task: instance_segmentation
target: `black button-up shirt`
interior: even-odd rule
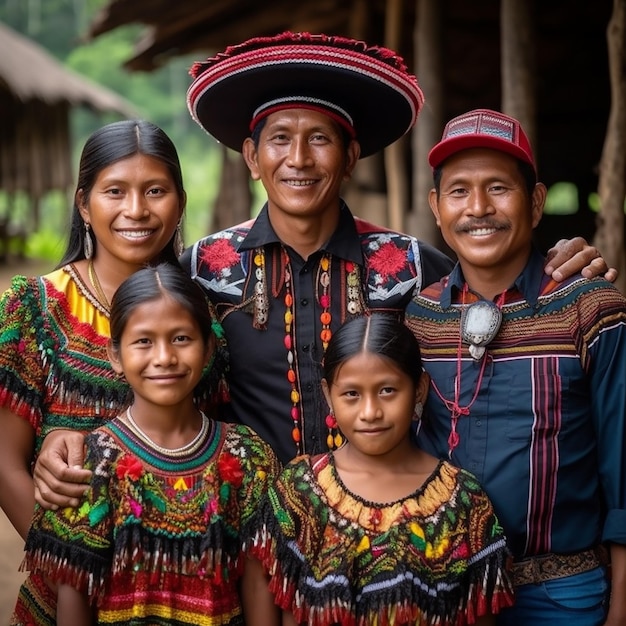
[[[321,389],[321,362],[323,355],[320,318],[323,308],[319,301],[318,266],[324,256],[330,257],[330,294],[331,331],[351,316],[347,309],[347,263],[354,263],[360,270],[362,309],[387,311],[401,315],[412,296],[424,284],[429,284],[450,271],[453,263],[439,251],[411,237],[354,218],[347,207],[343,204],[337,229],[325,245],[305,260],[292,249],[283,245],[270,224],[266,206],[254,220],[210,236],[198,242],[183,255],[181,263],[204,288],[217,311],[227,339],[230,364],[227,376],[233,412],[237,420],[250,426],[271,445],[283,463],[296,456],[298,449],[292,437],[291,385],[287,378],[288,370],[285,323],[284,250],[288,256],[291,269],[291,290],[293,297],[293,350],[300,396],[301,452],[316,454],[327,450],[325,417],[328,411]],[[254,260],[255,251],[262,248],[265,255],[265,269],[269,312],[264,329],[253,326],[253,301],[256,284]]]

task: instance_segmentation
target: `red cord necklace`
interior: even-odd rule
[[[449,459],[460,440],[457,428],[459,417],[469,415],[470,409],[477,397],[481,387],[488,358],[485,357],[485,346],[497,335],[501,322],[501,308],[504,302],[506,292],[502,292],[495,303],[479,300],[465,308],[465,299],[469,288],[466,282],[463,288],[462,295],[462,319],[470,320],[459,333],[457,352],[456,374],[454,384],[454,400],[445,398],[433,380],[430,380],[434,390],[451,414],[451,427],[448,439]],[[462,346],[464,342],[469,343],[469,352],[474,360],[481,360],[476,386],[472,397],[467,405],[460,407],[462,352]],[[474,317],[469,310],[473,307],[481,307],[478,317],[489,318],[481,320],[480,328],[473,329],[471,321]],[[472,337],[480,337],[480,341],[472,341]],[[484,331],[486,326],[489,331]]]

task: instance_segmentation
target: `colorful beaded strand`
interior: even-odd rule
[[[292,438],[296,445],[297,454],[301,454],[301,429],[300,396],[296,371],[296,360],[294,352],[295,346],[295,342],[293,336],[293,296],[291,292],[291,270],[287,259],[286,258],[285,279],[285,295],[284,299],[285,309],[284,318],[285,330],[284,343],[287,350],[287,357],[288,365],[287,378],[291,386],[291,393],[290,397],[292,405],[291,412],[292,424]]]
[[[322,329],[320,333],[320,338],[322,343],[324,353],[332,336],[332,331],[330,327],[332,319],[332,315],[330,311],[331,301],[329,288],[330,286],[330,276],[331,262],[330,257],[325,255],[320,262],[319,283],[321,290],[318,296],[319,303],[322,308],[320,319]],[[343,443],[343,438],[337,428],[337,422],[332,412],[326,417],[325,422],[328,429],[327,441],[327,445],[330,450],[340,447]]]

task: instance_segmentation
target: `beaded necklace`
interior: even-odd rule
[[[445,398],[432,378],[431,383],[434,390],[451,414],[451,430],[448,438],[449,458],[451,458],[454,450],[460,442],[460,437],[457,431],[457,425],[460,417],[469,415],[470,410],[476,399],[481,387],[487,362],[484,349],[488,342],[494,338],[498,331],[501,317],[497,319],[497,323],[493,322],[490,336],[480,344],[482,351],[471,350],[477,345],[468,339],[467,333],[459,332],[459,338],[457,350],[457,369],[454,384],[454,400]],[[464,340],[470,344],[469,349],[471,355],[474,360],[481,360],[476,386],[473,394],[468,404],[460,407],[461,380],[462,346]],[[495,304],[489,305],[495,307],[499,313],[504,301],[506,290],[498,298]],[[465,298],[469,288],[466,282],[462,292],[463,314],[466,314],[465,305]]]
[[[160,454],[172,458],[179,458],[193,454],[202,446],[208,432],[210,423],[208,418],[201,410],[202,424],[199,431],[192,441],[178,448],[168,448],[161,446],[152,440],[138,425],[134,420],[131,411],[130,405],[126,411],[126,421],[132,432],[150,448]]]
[[[294,302],[291,265],[287,251],[281,247],[281,267],[282,281],[277,282],[284,287],[283,303],[284,307],[284,328],[285,332],[283,340],[286,351],[287,370],[286,377],[290,385],[290,398],[291,404],[290,415],[292,422],[291,437],[295,444],[297,454],[302,454],[302,417],[301,394],[298,372],[298,361],[295,334],[296,313]],[[318,266],[316,280],[316,298],[322,310],[319,317],[321,327],[320,338],[324,353],[332,336],[331,325],[332,321],[331,306],[331,255],[326,253],[321,258]],[[257,248],[254,252],[255,279],[254,294],[254,326],[262,329],[267,323],[269,307],[268,299],[264,248]],[[341,288],[342,300],[347,302],[342,318],[346,318],[345,311],[351,315],[361,314],[364,309],[361,294],[359,268],[353,262],[341,261],[341,274],[346,276],[346,289]],[[327,441],[329,449],[339,447],[343,442],[342,436],[337,430],[336,421],[327,419],[325,423],[329,430]]]

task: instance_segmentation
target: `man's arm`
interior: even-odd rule
[[[560,282],[575,274],[580,273],[587,278],[601,276],[613,283],[617,277],[617,269],[609,268],[597,248],[588,244],[584,238],[576,237],[572,239],[562,239],[556,242],[554,246],[548,250],[545,272],[556,281]],[[423,276],[422,288],[440,280],[444,276],[449,274],[453,266],[453,262],[444,254],[432,246],[420,241],[419,244]]]
[[[612,543],[610,545],[611,571],[611,593],[609,605],[609,609],[605,626],[620,626],[626,623],[626,546]]]
[[[81,432],[69,430],[56,430],[49,433],[44,441],[34,469],[35,499],[44,509],[54,509],[67,506],[78,506],[80,497],[84,494],[91,475],[91,471],[83,469],[84,457],[84,436]]]

